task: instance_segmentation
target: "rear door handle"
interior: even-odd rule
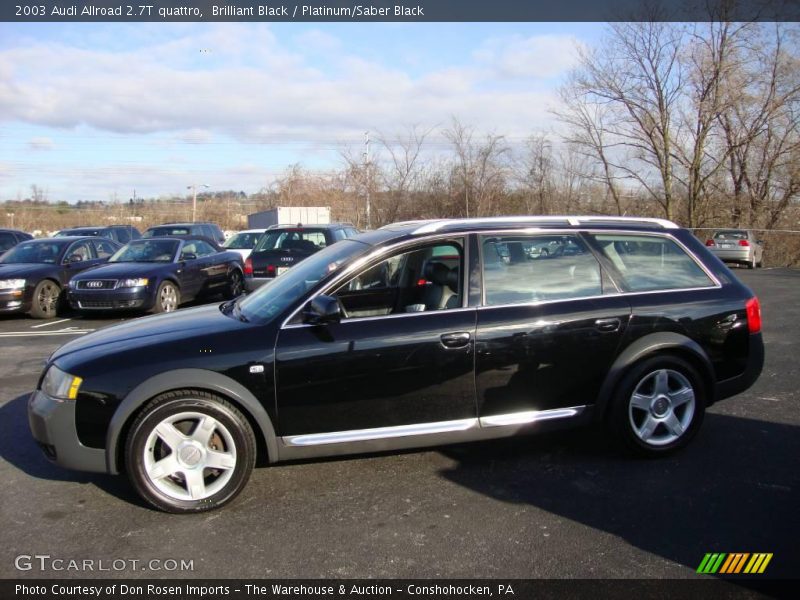
[[[468,332],[455,332],[451,333],[442,334],[440,338],[442,345],[451,349],[464,347],[468,345],[472,335]]]
[[[615,332],[619,330],[621,323],[620,319],[616,318],[608,318],[604,319],[597,319],[595,322],[595,326],[598,331],[606,333],[609,332]]]

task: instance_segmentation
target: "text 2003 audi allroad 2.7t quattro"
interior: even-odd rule
[[[251,295],[226,302],[127,322],[62,345],[50,358],[29,404],[29,426],[47,456],[67,468],[127,474],[136,490],[152,505],[172,513],[208,510],[229,502],[244,486],[258,458],[269,462],[498,438],[565,425],[600,422],[633,452],[658,456],[685,446],[698,431],[707,406],[746,389],[758,378],[764,361],[759,300],[688,231],[664,220],[587,217],[528,217],[399,223],[330,245]]]

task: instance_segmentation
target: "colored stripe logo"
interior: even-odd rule
[[[773,553],[706,553],[697,570],[697,573],[708,574],[760,574],[764,573],[773,556]]]

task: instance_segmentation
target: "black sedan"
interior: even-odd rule
[[[173,311],[181,304],[199,297],[222,293],[229,299],[237,296],[243,291],[243,267],[239,253],[223,250],[208,238],[190,236],[179,238],[150,238],[131,241],[110,258],[107,264],[83,273],[71,281],[68,291],[68,299],[72,308],[81,311],[125,309],[151,311],[156,313]]]
[[[56,316],[64,287],[73,276],[81,271],[104,262],[121,246],[112,240],[90,237],[62,237],[25,241],[15,246],[0,258],[0,313],[27,313],[36,318],[51,318]]]

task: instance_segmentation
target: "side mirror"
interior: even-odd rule
[[[185,261],[196,260],[198,256],[194,253],[183,253],[181,256],[181,261]]]
[[[320,325],[340,321],[342,317],[342,311],[338,299],[330,296],[321,295],[310,301],[304,312],[304,322],[307,323]]]

